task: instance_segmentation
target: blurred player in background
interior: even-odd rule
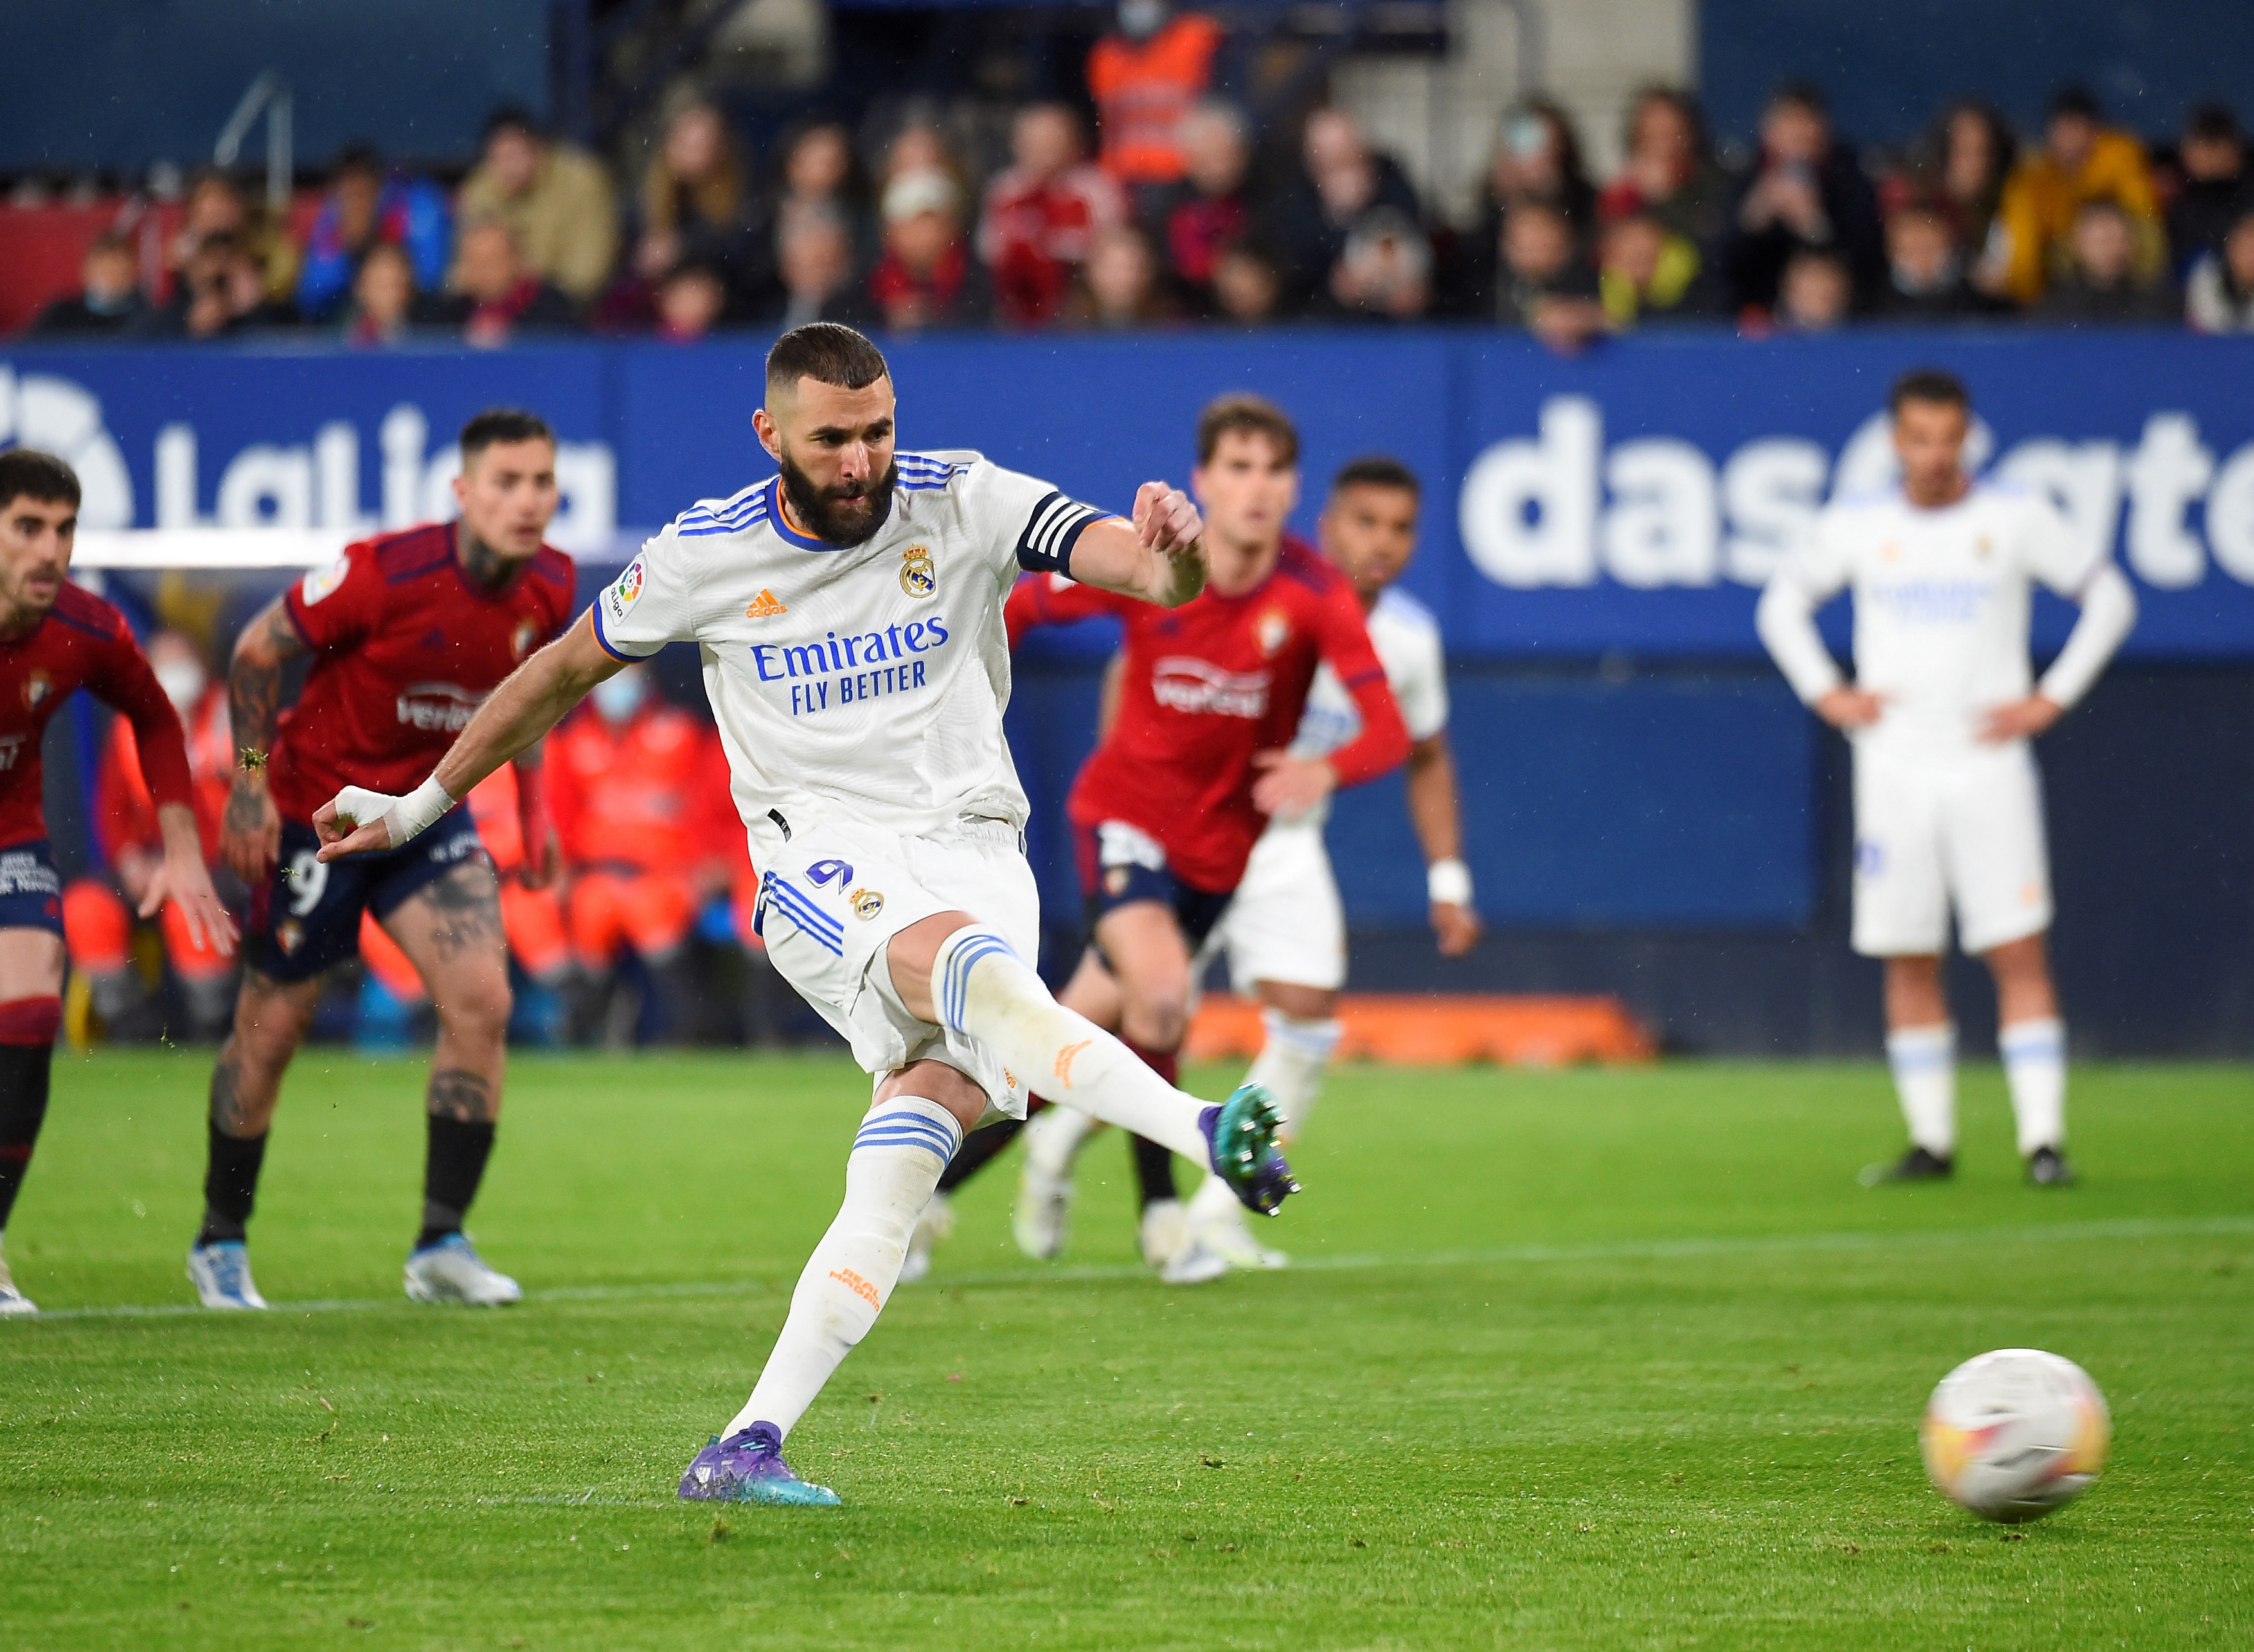
[[[677,1039],[695,1030],[701,993],[689,950],[692,932],[705,900],[731,883],[730,848],[742,840],[728,798],[726,759],[710,724],[656,696],[649,667],[636,665],[596,685],[586,704],[561,724],[548,744],[549,797],[570,878],[566,906],[577,970],[573,1034],[580,1042],[599,1033],[620,956],[631,949],[663,1006],[666,1032]]]
[[[224,822],[223,857],[255,892],[236,1020],[212,1074],[205,1219],[188,1255],[188,1272],[206,1307],[262,1308],[244,1244],[271,1117],[287,1068],[312,1022],[326,971],[354,954],[364,914],[372,914],[412,964],[437,1009],[422,1225],[404,1268],[410,1298],[492,1305],[518,1300],[517,1284],[483,1264],[460,1229],[494,1143],[511,1001],[496,876],[466,808],[454,808],[413,846],[334,868],[318,860],[312,812],[349,779],[374,777],[404,788],[425,772],[496,685],[572,615],[573,566],[542,540],[558,503],[553,432],[533,414],[495,409],[472,417],[460,435],[459,519],[365,540],[292,586],[250,622],[237,641],[228,685],[238,761]],[[529,880],[539,880],[554,863],[535,748],[516,764]],[[283,669],[291,658],[310,654],[313,662],[295,706],[278,712]]]
[[[1410,746],[1352,584],[1285,527],[1298,497],[1298,434],[1283,410],[1256,396],[1230,395],[1208,406],[1199,422],[1194,489],[1206,514],[1212,574],[1203,596],[1166,614],[1064,581],[1023,581],[1007,605],[1012,640],[1029,627],[1116,614],[1125,625],[1117,714],[1078,776],[1068,803],[1091,926],[1091,943],[1062,1000],[1121,1037],[1170,1082],[1177,1069],[1194,993],[1194,960],[1222,920],[1271,819],[1295,820],[1323,808],[1334,788],[1369,780],[1402,762]],[[1156,1143],[1135,1143],[1144,1259],[1171,1283],[1200,1283],[1225,1270],[1228,1262],[1202,1243],[1175,1191],[1171,1155]],[[1060,1144],[1029,1166],[1017,1226],[1028,1254],[1053,1257],[1062,1247],[1070,1186],[1064,1172],[1086,1119],[1049,1109],[1032,1128]],[[1319,672],[1326,669],[1356,727],[1351,737],[1314,752],[1292,749]],[[1006,1144],[1008,1126],[990,1126],[942,1180],[942,1198]],[[922,1254],[947,1225],[944,1202],[923,1220]]]
[[[164,840],[156,802],[144,773],[134,723],[121,716],[110,724],[92,792],[91,834],[112,876],[77,878],[62,892],[66,940],[73,975],[87,982],[83,998],[74,986],[67,1012],[74,1038],[85,1038],[84,1014],[90,1008],[107,1036],[122,1040],[153,1037],[167,1025],[161,997],[149,994],[131,956],[135,916],[164,858]],[[211,678],[201,647],[183,632],[160,628],[146,642],[146,658],[184,726],[199,836],[209,864],[216,864],[220,822],[234,762],[225,686]],[[198,1043],[217,1042],[232,1016],[234,959],[175,902],[164,907],[158,920],[165,959],[182,1000],[187,1037]]]
[[[2049,504],[2010,486],[1973,481],[1963,466],[1971,411],[1964,385],[1946,373],[1923,369],[1901,377],[1889,398],[1902,478],[1895,490],[1836,501],[1824,513],[1813,540],[1772,578],[1757,609],[1759,634],[1801,699],[1849,737],[1854,753],[1855,861],[1853,947],[1884,960],[1887,1052],[1912,1143],[1900,1161],[1866,1171],[1866,1182],[1948,1177],[1955,1154],[1955,1039],[1941,970],[1953,910],[1963,949],[1985,958],[1998,991],[1999,1045],[2027,1174],[2038,1185],[2063,1186],[2073,1179],[2063,1155],[2067,1053],[2044,941],[2054,916],[2039,774],[2030,743],[2088,691],[2135,622],[2135,595],[2104,547],[2086,544]],[[2081,616],[2051,668],[2034,684],[2028,660],[2031,583],[2037,581],[2081,606]],[[1815,626],[1814,612],[1844,588],[1853,592],[1855,679],[1844,678]]]
[[[1032,1075],[1076,1105],[1202,1158],[1265,1213],[1298,1189],[1272,1142],[1273,1105],[1252,1085],[1213,1107],[1162,1081],[1113,1037],[1057,1003],[1029,962],[1040,945],[1039,895],[1022,844],[1027,807],[1002,729],[1011,677],[1002,599],[1018,570],[1054,573],[1173,608],[1196,597],[1207,573],[1198,513],[1184,495],[1155,481],[1139,488],[1131,524],[970,453],[896,453],[893,385],[881,354],[851,328],[816,322],[785,333],[771,350],[756,432],[781,473],[724,500],[703,501],[656,536],[574,628],[510,679],[478,713],[430,777],[403,797],[350,787],[318,813],[325,862],[401,852],[486,773],[546,734],[595,684],[674,641],[696,641],[761,888],[760,924],[775,966],[850,1044],[874,1090],[847,1161],[844,1203],[801,1275],[786,1321],[746,1404],[682,1475],[682,1498],[816,1505],[838,1499],[789,1470],[782,1443],[892,1295],[915,1221],[965,1130],[990,1110],[1021,1116]]]
[[[84,687],[132,724],[164,850],[144,884],[139,909],[144,917],[176,904],[191,942],[224,956],[234,949],[234,927],[214,890],[197,832],[191,770],[178,716],[116,609],[66,581],[81,493],[77,476],[62,459],[20,447],[0,454],[0,1236],[23,1183],[47,1108],[52,1049],[60,1018],[65,949],[61,886],[49,850],[43,810],[41,739],[48,722],[74,690]],[[14,1285],[0,1251],[0,1317],[36,1311]]]

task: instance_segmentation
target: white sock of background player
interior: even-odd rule
[[[873,1106],[859,1130],[847,1164],[845,1196],[840,1211],[810,1256],[795,1287],[787,1320],[747,1403],[724,1431],[730,1436],[755,1422],[769,1422],[786,1435],[817,1396],[835,1369],[869,1330],[898,1281],[913,1228],[962,1138],[961,1127],[943,1106],[920,1097],[900,1096]]]
[[[1260,1083],[1269,1090],[1283,1119],[1278,1142],[1288,1142],[1299,1138],[1320,1096],[1324,1078],[1343,1029],[1337,1019],[1313,1021],[1291,1018],[1271,1005],[1263,1008],[1264,1046],[1246,1076],[1246,1082]],[[1189,1204],[1192,1230],[1202,1233],[1213,1223],[1227,1221],[1242,1224],[1242,1208],[1224,1182],[1209,1172]]]
[[[1955,1027],[1943,1023],[1893,1031],[1886,1040],[1887,1056],[1912,1143],[1941,1158],[1951,1158],[1956,1147],[1955,1092]]]
[[[2015,1118],[2018,1150],[2022,1158],[2046,1146],[2058,1151],[2063,1146],[2066,1077],[2065,1035],[2062,1021],[2053,1018],[2015,1022],[2000,1029],[1998,1043]]]
[[[1210,1164],[1210,1148],[1198,1122],[1206,1103],[1165,1082],[1115,1036],[1057,1001],[1035,972],[990,929],[968,926],[942,941],[933,964],[933,994],[942,1024],[986,1044],[1031,1089],[1091,1116],[1157,1141],[1198,1165]]]

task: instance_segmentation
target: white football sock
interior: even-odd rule
[[[1272,1006],[1263,1008],[1264,1045],[1246,1079],[1264,1086],[1274,1100],[1283,1120],[1278,1140],[1288,1143],[1300,1135],[1320,1093],[1326,1069],[1343,1029],[1337,1019],[1313,1021],[1293,1018]]]
[[[2023,1158],[2042,1147],[2062,1149],[2064,1136],[2063,1116],[2066,1085],[2066,1053],[2063,1024],[2054,1017],[2014,1023],[2001,1029],[1998,1043],[2014,1115],[2019,1153]]]
[[[836,1368],[868,1331],[899,1278],[911,1234],[962,1138],[961,1127],[947,1110],[927,1098],[898,1096],[873,1106],[859,1130],[848,1161],[844,1203],[802,1272],[784,1326],[747,1402],[724,1432],[731,1435],[755,1422],[769,1422],[786,1435],[809,1406]]]
[[[933,965],[934,998],[943,1025],[986,1043],[1034,1092],[1159,1143],[1199,1165],[1209,1165],[1212,1152],[1198,1121],[1206,1103],[1166,1082],[1114,1035],[1058,1003],[1033,970],[1017,957],[1004,940],[989,929],[967,926],[942,942]]]
[[[1027,1164],[1056,1180],[1069,1180],[1079,1149],[1099,1127],[1097,1121],[1074,1106],[1051,1106],[1033,1116],[1023,1136]]]
[[[1956,1144],[1955,1097],[1955,1027],[1945,1023],[1894,1031],[1886,1038],[1886,1053],[1911,1141],[1940,1158],[1952,1157]]]

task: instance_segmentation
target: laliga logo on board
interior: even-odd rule
[[[83,490],[78,519],[80,528],[95,530],[123,529],[134,525],[135,504],[131,478],[122,451],[105,426],[101,402],[91,392],[68,379],[34,372],[18,377],[12,367],[0,362],[0,447],[20,445],[53,453],[73,466]]]
[[[1895,475],[1888,417],[1881,411],[1866,419],[1834,458],[1824,445],[1801,437],[1758,438],[1716,460],[1694,443],[1674,436],[1642,437],[1606,446],[1600,406],[1585,396],[1558,395],[1542,402],[1536,436],[1492,443],[1472,463],[1459,497],[1459,532],[1469,559],[1492,581],[1510,588],[1586,587],[1605,578],[1635,589],[1712,586],[1725,580],[1759,587],[1810,534],[1826,499],[1887,486]],[[2150,414],[2135,444],[2037,436],[2020,441],[1988,467],[1995,434],[1976,419],[1967,462],[1993,479],[2049,498],[2093,553],[2121,547],[2130,570],[2147,585],[2166,591],[2199,585],[2210,560],[2237,581],[2254,584],[2254,441],[2222,458],[2203,444],[2191,414],[2164,410]]]

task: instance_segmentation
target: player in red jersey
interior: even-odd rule
[[[496,1304],[519,1299],[517,1284],[484,1264],[460,1231],[494,1143],[511,1002],[496,875],[465,807],[401,850],[334,865],[318,861],[312,813],[349,780],[411,788],[444,752],[487,693],[573,615],[574,568],[542,539],[557,506],[554,434],[533,414],[494,409],[475,416],[461,432],[460,519],[364,541],[295,584],[250,622],[237,642],[228,680],[238,763],[223,826],[223,858],[255,892],[234,1029],[211,1079],[206,1216],[188,1257],[188,1271],[206,1307],[261,1307],[243,1242],[281,1080],[311,1024],[325,970],[354,953],[362,914],[370,912],[413,963],[438,1011],[422,1227],[405,1268],[410,1298]],[[544,881],[555,860],[535,760],[516,764],[527,844],[542,845],[520,875]],[[284,663],[309,653],[313,662],[296,705],[276,717]]]
[[[1337,788],[1368,780],[1406,760],[1410,741],[1350,583],[1315,550],[1284,530],[1298,496],[1298,432],[1281,410],[1255,396],[1225,396],[1200,415],[1194,491],[1205,517],[1211,570],[1204,594],[1177,610],[1148,609],[1051,576],[1021,580],[1004,610],[1013,643],[1029,627],[1113,614],[1124,623],[1122,689],[1117,718],[1081,771],[1067,803],[1093,934],[1090,947],[1059,1000],[1118,1035],[1172,1082],[1187,1024],[1194,956],[1221,917],[1270,816],[1292,818],[1314,808]],[[1171,1156],[1163,1146],[1135,1138],[1144,1256],[1172,1283],[1214,1278],[1228,1265],[1195,1239],[1175,1194]],[[1326,662],[1354,699],[1362,732],[1324,759],[1290,753],[1318,668]],[[1010,1123],[972,1133],[942,1179],[930,1223],[943,1231],[946,1194],[990,1158],[1018,1127]],[[1062,1239],[1060,1183],[1047,1236],[1028,1248],[1052,1256]]]
[[[164,852],[143,892],[142,914],[154,915],[168,900],[181,909],[195,938],[232,950],[234,928],[214,891],[197,834],[189,764],[179,720],[118,610],[66,581],[80,495],[79,481],[66,463],[45,453],[21,448],[0,454],[0,1230],[4,1232],[47,1109],[52,1050],[60,1021],[65,949],[60,883],[48,846],[43,813],[41,740],[46,724],[74,690],[83,687],[127,718],[136,730],[144,774],[156,803]],[[0,1254],[0,1317],[35,1311],[15,1287]]]

